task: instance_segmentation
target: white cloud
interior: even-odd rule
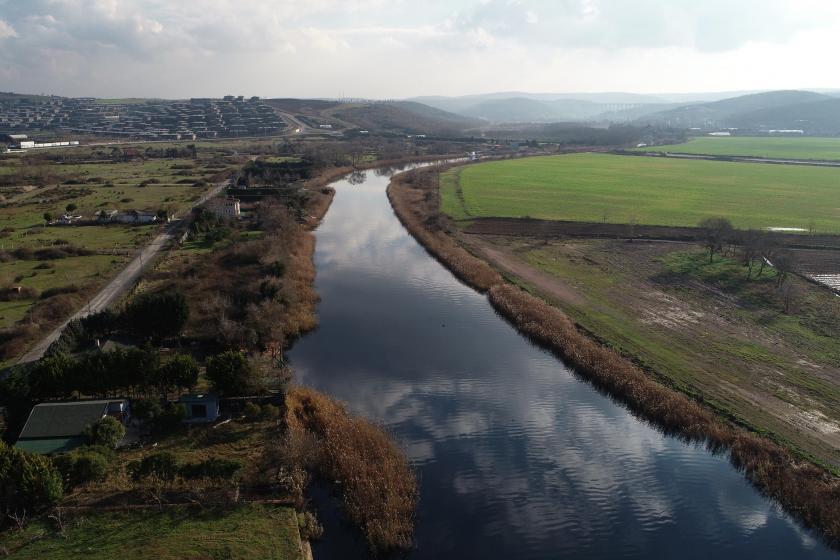
[[[73,95],[135,95],[168,96],[214,95],[225,92],[232,82],[246,94],[297,96],[333,95],[337,89],[359,97],[397,97],[424,94],[454,94],[496,90],[576,91],[605,89],[647,91],[756,89],[770,87],[830,87],[839,85],[827,71],[829,53],[840,51],[840,3],[816,0],[635,0],[429,0],[420,7],[405,0],[283,0],[198,0],[177,3],[161,0],[0,0],[0,63],[6,88],[21,91],[45,91]]]
[[[9,38],[17,37],[17,34],[14,28],[9,24],[6,21],[0,20],[0,40],[4,39]]]

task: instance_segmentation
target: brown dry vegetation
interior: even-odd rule
[[[266,203],[258,211],[264,236],[256,239],[239,239],[231,245],[211,252],[180,266],[174,266],[152,282],[155,290],[177,289],[185,294],[191,310],[189,321],[185,331],[188,336],[214,340],[223,347],[248,349],[275,346],[283,347],[287,341],[317,326],[315,310],[318,299],[313,287],[315,272],[312,256],[314,251],[314,237],[296,222],[281,205]],[[271,272],[276,263],[281,263],[284,272],[279,278]]]
[[[453,236],[445,234],[444,219],[439,215],[438,177],[434,170],[425,169],[396,176],[388,188],[388,194],[396,213],[410,232],[426,249],[463,280],[480,290],[488,292],[488,299],[497,311],[535,342],[553,351],[578,373],[639,416],[671,434],[691,442],[703,442],[714,452],[728,452],[731,460],[760,491],[778,501],[784,508],[807,526],[816,528],[833,544],[840,542],[840,480],[818,466],[797,459],[788,451],[770,440],[729,424],[690,398],[660,384],[618,353],[602,345],[584,333],[560,310],[517,287],[503,281],[499,273],[461,247]]]
[[[398,217],[403,224],[433,256],[442,262],[459,278],[484,293],[495,285],[503,282],[501,275],[484,261],[474,256],[452,241],[446,230],[444,221],[438,212],[437,174],[440,170],[425,168],[398,175],[393,179],[387,190],[388,197]]]
[[[295,386],[286,396],[288,436],[300,442],[314,437],[318,451],[318,458],[309,458],[317,474],[326,480],[333,481],[341,492],[344,511],[350,521],[361,528],[372,550],[379,552],[411,548],[415,508],[418,494],[416,477],[400,449],[384,430],[364,419],[350,415],[341,404],[309,388]]]

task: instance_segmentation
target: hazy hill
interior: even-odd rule
[[[762,130],[779,129],[801,129],[810,134],[840,134],[840,98],[831,97],[822,100],[744,112],[731,117],[730,121],[733,126],[744,129]]]
[[[363,129],[378,132],[392,132],[446,136],[461,135],[465,130],[478,127],[482,124],[479,120],[447,112],[415,102],[400,101],[391,103],[347,104],[331,111],[335,117]]]
[[[735,127],[737,122],[741,122],[741,116],[748,113],[764,111],[764,115],[769,115],[774,112],[783,113],[786,107],[826,100],[832,98],[822,94],[806,91],[775,91],[741,96],[708,103],[694,104],[653,114],[642,118],[641,120],[681,128],[698,127],[702,128],[723,127]]]
[[[594,93],[566,94],[550,93],[538,94],[514,92],[498,92],[487,94],[472,95],[457,97],[419,97],[414,100],[446,111],[497,123],[508,122],[548,122],[589,120],[604,112],[620,110],[618,105],[647,105],[661,110],[668,105],[659,105],[663,101],[655,96],[623,93]]]

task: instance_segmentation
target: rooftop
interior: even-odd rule
[[[21,433],[19,439],[68,438],[75,438],[83,435],[86,428],[95,423],[107,414],[109,403],[123,403],[121,399],[77,401],[38,404],[33,408]]]

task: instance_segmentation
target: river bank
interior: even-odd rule
[[[670,433],[688,441],[702,442],[715,452],[728,452],[730,459],[761,492],[772,497],[807,526],[817,527],[829,541],[836,542],[840,534],[840,519],[834,503],[840,492],[837,479],[825,470],[798,459],[788,451],[767,439],[747,432],[721,419],[697,402],[654,381],[648,374],[614,351],[601,345],[588,335],[580,331],[565,314],[536,297],[504,281],[499,273],[486,262],[464,249],[438,210],[438,178],[435,169],[399,175],[388,187],[389,199],[401,222],[428,251],[462,280],[488,295],[489,302],[523,333],[560,356],[582,376],[642,417]]]

